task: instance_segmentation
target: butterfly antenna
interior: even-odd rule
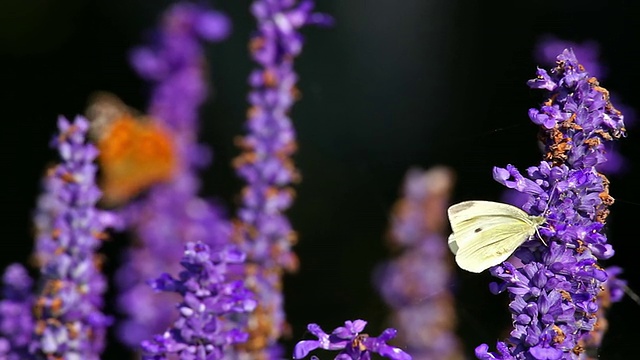
[[[549,199],[546,204],[545,209],[542,214],[542,216],[546,217],[546,215],[549,209],[551,201],[553,200],[553,196],[557,188],[557,181],[553,186],[550,193],[549,198]]]
[[[545,246],[549,246],[548,245],[545,241],[541,235],[538,230],[538,228],[536,225],[535,231],[538,237]]]
[[[557,183],[558,182],[556,182],[551,190],[549,197],[549,199],[546,204],[545,208],[541,215],[541,216],[545,218],[545,223],[546,221],[546,216],[549,209],[550,204],[556,189]],[[540,233],[537,226],[536,225],[535,230],[536,234],[541,241],[545,246],[549,246],[548,245],[543,238]]]

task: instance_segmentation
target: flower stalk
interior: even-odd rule
[[[547,225],[539,230],[544,241],[534,240],[525,243],[514,255],[524,264],[519,268],[508,262],[491,268],[491,274],[500,280],[490,286],[493,293],[508,292],[514,327],[507,342],[497,343],[497,352],[489,352],[486,343],[476,348],[476,356],[480,359],[577,359],[583,351],[580,341],[592,331],[597,320],[598,305],[597,298],[608,275],[597,262],[609,258],[615,254],[603,230],[613,199],[609,194],[609,180],[597,170],[597,166],[606,161],[605,143],[615,140],[625,135],[623,116],[610,102],[609,94],[579,63],[572,51],[567,49],[557,57],[557,66],[549,71],[538,69],[536,78],[527,82],[531,88],[547,90],[547,99],[539,109],[530,109],[529,114],[532,121],[540,127],[540,140],[544,148],[543,160],[539,165],[527,168],[527,177],[512,165],[502,168],[494,167],[494,179],[507,187],[529,196],[522,208],[532,215],[544,215]]]

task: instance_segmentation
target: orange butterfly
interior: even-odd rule
[[[177,162],[176,151],[170,132],[154,119],[146,116],[139,116],[116,96],[108,93],[98,93],[92,97],[86,112],[87,117],[91,122],[90,134],[100,152],[98,159],[100,167],[100,187],[103,192],[102,200],[105,205],[110,206],[121,205],[156,183],[166,181],[172,178]]]

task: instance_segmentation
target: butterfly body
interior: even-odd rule
[[[449,237],[448,244],[456,259],[456,263],[463,269],[472,272],[478,273],[488,268],[499,264],[507,260],[515,250],[532,236],[537,233],[539,228],[546,220],[544,216],[533,216],[514,206],[497,202],[485,201],[466,201],[451,206],[447,211],[453,232]]]

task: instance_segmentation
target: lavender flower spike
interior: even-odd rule
[[[395,343],[410,352],[415,360],[448,359],[462,359],[460,343],[454,332],[456,322],[454,297],[449,288],[453,278],[453,263],[451,257],[446,256],[449,251],[444,231],[446,227],[446,211],[454,181],[454,174],[450,169],[443,167],[435,167],[427,171],[412,169],[407,172],[404,182],[402,196],[394,205],[391,217],[391,228],[389,232],[389,241],[394,248],[400,248],[399,255],[378,268],[374,278],[375,284],[384,300],[391,309],[390,324],[399,331],[399,336]]]
[[[309,332],[318,338],[318,340],[304,340],[297,343],[294,349],[294,359],[302,359],[307,356],[310,352],[318,348],[326,350],[340,350],[340,352],[335,358],[335,360],[371,360],[371,354],[375,353],[393,360],[412,360],[411,356],[400,349],[386,344],[386,342],[394,338],[396,334],[396,330],[392,328],[385,329],[379,337],[372,337],[367,334],[361,333],[368,322],[361,320],[356,320],[354,321],[346,321],[344,327],[338,327],[330,334],[325,333],[317,324],[309,324],[307,328]]]
[[[491,268],[491,274],[501,280],[490,285],[493,292],[508,291],[514,327],[507,342],[498,342],[497,353],[489,352],[486,344],[476,347],[476,356],[480,359],[578,359],[584,350],[580,344],[594,328],[598,314],[598,298],[608,273],[598,265],[598,261],[609,258],[615,254],[603,230],[613,199],[609,194],[609,181],[596,168],[606,160],[605,143],[624,136],[625,130],[622,114],[611,105],[608,91],[600,86],[595,78],[590,77],[571,50],[565,50],[557,58],[557,66],[548,72],[539,68],[538,78],[528,83],[534,88],[550,89],[539,113],[546,113],[555,120],[555,124],[537,122],[537,116],[531,119],[540,125],[540,139],[544,146],[544,158],[539,166],[528,168],[526,178],[513,166],[494,170],[494,178],[505,186],[527,194],[528,198],[523,207],[529,214],[546,216],[546,226],[539,230],[547,245],[535,240],[527,242],[514,254],[523,263],[519,268],[508,262]]]
[[[29,358],[28,348],[32,338],[34,322],[31,310],[33,308],[34,298],[31,292],[32,290],[33,281],[29,276],[25,268],[19,264],[12,264],[7,267],[3,276],[3,299],[0,303],[0,358],[8,360],[21,360]]]
[[[45,194],[41,199],[37,217],[37,256],[41,266],[40,292],[35,301],[34,312],[36,322],[30,350],[36,357],[97,360],[104,347],[106,329],[113,321],[101,312],[103,304],[102,297],[106,289],[106,282],[100,271],[100,259],[96,252],[105,236],[105,229],[114,219],[113,214],[96,209],[95,205],[101,194],[95,182],[97,168],[94,162],[98,152],[95,147],[85,142],[89,123],[83,118],[78,116],[72,124],[62,117],[57,121],[60,134],[53,142],[63,161],[49,171],[45,183]]]
[[[179,293],[183,299],[177,306],[180,316],[173,326],[163,334],[155,336],[152,341],[145,341],[141,344],[145,354],[143,358],[151,360],[167,359],[172,354],[177,355],[180,359],[211,360],[223,359],[226,346],[246,341],[247,334],[235,328],[226,330],[220,318],[228,315],[253,311],[256,305],[251,293],[247,291],[241,281],[227,282],[225,275],[227,271],[227,264],[240,263],[244,260],[244,255],[231,247],[214,252],[205,243],[189,243],[186,246],[181,264],[184,269],[176,279],[165,273],[150,284],[156,290]]]
[[[282,272],[297,270],[297,258],[290,248],[297,238],[284,212],[290,207],[295,195],[290,185],[300,178],[290,157],[296,151],[295,133],[289,114],[297,94],[296,84],[297,76],[294,70],[294,59],[301,53],[303,42],[298,29],[309,24],[328,24],[331,20],[326,15],[313,13],[314,1],[276,0],[255,0],[250,8],[257,21],[258,28],[250,43],[251,56],[259,67],[250,74],[249,81],[251,88],[249,95],[250,108],[248,112],[247,129],[249,133],[237,142],[244,152],[233,162],[238,174],[248,184],[242,191],[242,203],[239,210],[235,238],[247,256],[247,264],[242,275],[258,297],[259,306],[249,322],[250,339],[244,348],[250,359],[268,359],[285,326],[282,293]]]
[[[181,270],[179,264],[185,243],[202,241],[210,246],[229,242],[231,227],[220,208],[212,202],[198,196],[200,188],[197,171],[210,163],[211,153],[210,148],[198,143],[198,111],[210,92],[206,71],[205,43],[224,40],[230,30],[230,21],[225,15],[206,6],[189,2],[177,2],[165,10],[153,41],[132,51],[131,61],[133,68],[152,85],[151,98],[148,110],[153,119],[165,128],[170,130],[176,153],[176,168],[171,179],[150,189],[146,197],[131,205],[123,212],[140,246],[129,249],[124,266],[119,269],[116,277],[120,292],[118,307],[127,317],[118,327],[118,338],[130,347],[138,347],[141,341],[163,331],[173,323],[175,315],[173,309],[176,299],[173,294],[155,294],[145,282],[163,272],[176,273]]]

